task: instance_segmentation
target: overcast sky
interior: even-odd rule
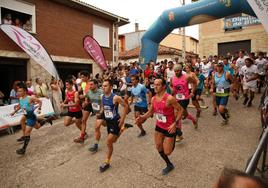
[[[82,0],[89,4],[110,12],[115,14],[129,19],[131,23],[125,26],[120,27],[119,32],[120,34],[134,31],[135,26],[134,25],[135,21],[139,23],[139,29],[144,30],[148,29],[153,22],[159,17],[164,10],[180,6],[182,1],[178,0]],[[198,39],[198,26],[191,26],[186,28],[186,35],[188,35]],[[186,4],[191,2],[191,0],[186,0]]]

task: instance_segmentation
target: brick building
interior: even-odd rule
[[[13,24],[18,17],[22,25],[29,21],[31,26],[30,31],[41,43],[46,49],[52,58],[61,78],[65,77],[69,74],[75,74],[84,68],[94,74],[98,73],[100,69],[93,61],[88,54],[84,51],[82,43],[84,36],[88,35],[92,36],[98,41],[102,48],[107,63],[118,61],[118,27],[129,23],[128,19],[118,16],[85,3],[78,0],[25,0],[21,1],[15,0],[0,0],[0,6],[1,24],[6,16],[10,13]],[[6,35],[0,30],[0,81],[1,79],[0,89],[8,96],[13,80],[20,80],[33,79],[40,77],[49,81],[51,77],[42,67],[37,64],[25,53]]]

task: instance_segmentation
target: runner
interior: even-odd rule
[[[91,103],[92,105],[93,111],[96,115],[95,128],[95,140],[94,144],[88,149],[93,153],[94,153],[98,151],[98,145],[101,137],[101,133],[100,131],[101,125],[104,125],[105,123],[104,118],[100,116],[100,112],[101,100],[103,93],[103,91],[102,90],[98,88],[98,81],[95,79],[94,79],[89,82],[90,84],[90,89],[87,94],[86,97],[85,103],[87,104]]]
[[[204,106],[204,99],[202,98],[201,97],[203,91],[205,79],[206,79],[204,75],[201,73],[199,68],[196,68],[195,71],[195,73],[199,80],[199,84],[197,86],[196,93],[195,91],[195,96],[198,101],[201,101],[203,106]],[[199,115],[200,117],[200,114]]]
[[[134,113],[135,119],[139,116],[147,112],[148,110],[147,98],[146,95],[148,95],[148,101],[150,101],[151,97],[149,90],[147,90],[145,86],[139,83],[139,76],[137,75],[131,77],[132,85],[133,85],[131,93],[131,101],[130,103],[131,105],[134,100]],[[138,137],[142,137],[146,135],[146,132],[143,128],[142,123],[137,123],[137,125],[141,131],[141,132],[138,136]]]
[[[268,63],[266,59],[264,58],[264,54],[263,52],[259,52],[258,55],[258,59],[255,60],[257,66],[259,78],[257,86],[258,86],[258,93],[261,93],[261,88],[263,87],[265,79],[265,73],[266,73],[265,69]]]
[[[155,89],[156,95],[151,99],[152,104],[149,108],[149,111],[143,115],[139,116],[136,120],[136,123],[139,124],[145,121],[154,113],[157,119],[156,123],[155,132],[155,142],[156,148],[164,161],[165,161],[167,166],[162,171],[162,175],[166,175],[174,169],[174,165],[170,161],[168,156],[172,153],[175,147],[176,127],[178,123],[181,119],[183,110],[180,105],[176,101],[176,99],[166,92],[166,83],[165,79],[157,78],[154,83],[155,85]]]
[[[244,65],[241,69],[241,77],[243,88],[244,98],[244,102],[242,103],[248,107],[252,106],[252,102],[254,98],[254,94],[257,88],[258,71],[257,66],[252,63],[254,63],[252,59],[248,58],[245,61],[246,65]],[[248,93],[250,94],[250,98],[248,97]]]
[[[36,104],[38,105],[38,113],[41,113],[42,101],[37,98],[33,96],[27,96],[27,86],[22,83],[21,83],[17,85],[18,88],[17,93],[18,91],[19,100],[19,104],[14,107],[14,111],[9,115],[14,116],[19,110],[23,110],[24,115],[22,117],[23,121],[26,120],[26,124],[24,134],[22,138],[21,138],[24,143],[23,147],[20,149],[16,150],[17,155],[24,155],[29,142],[30,142],[30,136],[33,128],[38,129],[46,123],[49,122],[52,126],[52,119],[50,118],[45,119],[39,122],[38,121],[36,116],[34,112],[37,107],[33,106]]]
[[[103,83],[103,90],[104,94],[102,97],[102,105],[100,114],[102,114],[106,122],[107,126],[107,130],[108,134],[107,141],[108,150],[106,154],[106,159],[104,163],[99,168],[100,172],[103,172],[110,168],[110,161],[112,156],[113,150],[113,145],[118,139],[124,130],[128,128],[127,124],[124,125],[125,118],[128,111],[128,110],[127,106],[124,101],[121,97],[116,95],[111,92],[113,85],[112,81],[110,80],[105,80]],[[119,115],[118,108],[119,104],[124,108],[122,116]]]
[[[242,67],[245,65],[245,59],[249,57],[247,57],[245,56],[245,52],[242,50],[239,51],[239,56],[237,60],[236,61],[236,65],[235,63],[237,70],[238,81],[237,86],[237,95],[239,95],[240,90],[243,90],[242,84],[240,83],[242,83],[241,76],[240,77]]]
[[[75,123],[78,129],[82,132],[82,110],[79,97],[78,92],[73,89],[73,82],[72,80],[68,80],[65,82],[66,90],[66,96],[64,101],[61,105],[62,108],[68,108],[68,112],[64,119],[64,126],[69,126],[74,123]],[[75,138],[74,140],[77,144],[77,140]],[[84,142],[80,142],[78,143],[82,143]],[[75,120],[72,119],[75,118]]]
[[[212,85],[211,92],[217,91],[216,92],[215,94],[216,98],[216,104],[218,108],[219,112],[223,119],[223,121],[221,125],[225,125],[228,124],[229,114],[229,113],[226,107],[227,106],[230,90],[230,85],[232,82],[232,77],[230,73],[224,71],[224,64],[223,62],[219,62],[217,65],[217,72],[213,73],[212,74],[213,79],[212,80]]]
[[[196,98],[196,88],[194,91],[192,88],[192,84],[190,83],[188,84],[189,90],[189,92],[195,94],[190,98],[192,99],[192,103],[195,107],[197,111],[196,116],[196,118],[200,117],[201,112],[201,108],[199,103],[197,99]],[[192,64],[186,64],[185,69],[186,75],[189,77],[191,77],[195,79],[196,81],[197,86],[199,84],[199,80],[195,73],[194,74],[193,69],[191,65]]]
[[[202,59],[202,62],[200,64],[202,74],[204,75],[206,79],[205,84],[205,92],[208,97],[209,93],[209,72],[211,68],[211,62],[206,59]]]
[[[196,90],[197,82],[195,78],[189,75],[186,75],[182,73],[182,66],[179,64],[174,66],[175,75],[171,80],[170,84],[173,91],[173,95],[176,99],[178,103],[182,106],[184,110],[183,117],[188,119],[191,120],[194,125],[194,126],[197,130],[198,124],[197,119],[194,118],[187,110],[187,106],[189,105],[189,101],[192,96],[194,96],[194,94],[193,92],[189,93],[189,84],[193,85],[192,86],[192,91],[194,91]]]

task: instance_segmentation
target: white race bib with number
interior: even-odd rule
[[[117,85],[113,85],[113,89],[117,89]]]
[[[224,92],[224,88],[222,87],[217,87],[216,89],[216,93],[218,93],[223,94]]]
[[[135,103],[139,103],[143,101],[142,100],[140,97],[135,97],[134,100]]]
[[[92,108],[97,111],[101,110],[100,109],[100,105],[97,103],[92,103]]]
[[[132,90],[132,87],[127,87],[127,90],[130,91]]]
[[[185,99],[185,95],[181,94],[176,94],[176,99],[180,100],[184,100]]]
[[[153,89],[154,89],[154,84],[150,84],[150,88]]]
[[[105,110],[104,112],[105,118],[113,118],[113,112],[109,110]]]
[[[167,121],[166,116],[162,115],[164,114],[155,113],[156,117],[156,118],[159,122],[166,123]]]

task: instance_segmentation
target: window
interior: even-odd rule
[[[93,24],[93,38],[98,42],[100,46],[105,47],[110,47],[110,41],[109,28],[107,27]]]
[[[24,29],[29,32],[31,32],[35,33],[36,31],[36,26],[35,19],[36,21],[35,12],[35,5],[26,2],[14,0],[1,0],[0,3],[0,17],[1,15],[0,23],[3,24],[10,24],[15,25]]]

